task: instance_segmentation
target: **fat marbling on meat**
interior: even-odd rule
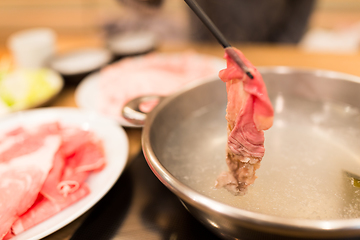
[[[106,164],[106,158],[102,140],[96,136],[94,132],[83,130],[75,126],[64,126],[57,121],[41,124],[37,126],[19,127],[6,133],[0,132],[0,240],[9,239],[46,220],[89,194],[90,189],[85,181],[90,173],[102,170]]]
[[[260,163],[265,153],[264,142],[264,134],[263,130],[267,130],[272,126],[273,120],[273,109],[268,96],[266,88],[261,75],[258,71],[244,56],[241,51],[233,48],[237,54],[248,68],[253,76],[253,80],[235,63],[225,51],[225,58],[227,61],[227,68],[220,71],[218,76],[226,83],[227,97],[228,97],[226,118],[228,123],[227,128],[228,137],[227,144],[226,162],[228,166],[229,171],[222,173],[218,178],[215,186],[219,188],[224,187],[235,195],[244,195],[249,185],[253,184],[256,178],[255,171],[260,167]]]
[[[50,131],[46,132],[39,131],[35,134],[31,134],[18,127],[16,133],[0,138],[0,227],[0,239],[3,239],[8,232],[14,222],[31,207],[35,201],[40,190],[52,166],[53,156],[58,149],[61,143],[61,138],[55,133]],[[26,146],[21,147],[19,142],[25,142]],[[31,139],[31,142],[23,139]],[[11,155],[15,157],[8,157]]]

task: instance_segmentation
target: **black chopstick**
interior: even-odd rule
[[[211,20],[195,0],[184,0],[187,4],[192,10],[199,18],[210,31],[221,45],[222,45],[226,52],[237,64],[252,80],[253,76],[248,68],[236,53],[224,36]]]

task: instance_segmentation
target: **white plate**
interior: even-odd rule
[[[12,240],[21,240],[40,239],[54,232],[68,224],[84,213],[102,198],[110,189],[118,179],[123,171],[126,164],[128,153],[128,139],[124,130],[115,122],[97,114],[74,108],[43,108],[45,109],[31,110],[14,113],[1,118],[0,121],[0,131],[7,131],[12,128],[19,125],[30,125],[57,120],[63,124],[81,127],[83,129],[88,129],[95,133],[103,141],[107,162],[105,167],[101,172],[91,174],[86,181],[91,191],[90,194],[47,220],[12,238]]]
[[[75,93],[75,101],[78,107],[88,110],[92,111],[99,112],[99,102],[100,96],[98,83],[100,80],[100,72],[96,72],[91,74],[82,80],[78,86]],[[225,60],[216,57],[212,57],[212,62],[215,68],[219,70],[223,69],[227,66]],[[120,115],[118,117],[110,116],[109,117],[113,118],[121,125],[127,127],[140,127],[137,125],[135,125],[129,122]],[[119,94],[122,94],[121,89],[119,89]]]

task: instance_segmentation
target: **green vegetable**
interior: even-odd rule
[[[28,73],[28,79],[32,79],[29,82],[29,90],[27,95],[25,99],[25,102],[30,105],[36,104],[37,102],[46,100],[47,99],[51,96],[53,95],[55,89],[54,89],[46,79],[49,73],[45,70],[38,70],[40,71],[32,72]]]
[[[48,80],[50,74],[48,70],[44,69],[24,69],[22,70],[18,70],[6,74],[0,75],[0,97],[3,102],[9,107],[14,110],[24,109],[38,104],[44,101],[54,94],[55,89]]]

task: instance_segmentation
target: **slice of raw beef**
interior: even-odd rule
[[[116,119],[120,118],[121,110],[125,103],[137,97],[149,95],[165,96],[170,94],[177,90],[186,84],[193,81],[214,75],[219,71],[219,61],[212,56],[202,55],[192,51],[188,51],[181,53],[153,53],[138,57],[134,57],[126,58],[104,68],[100,71],[99,92],[99,99],[98,110],[103,113]]]
[[[273,119],[273,109],[267,94],[266,87],[260,74],[256,68],[249,62],[239,50],[235,49],[236,53],[250,70],[253,76],[252,80],[231,58],[225,51],[225,58],[227,61],[227,68],[220,71],[219,76],[222,81],[226,82],[227,95],[228,97],[226,118],[228,123],[227,127],[228,137],[226,162],[230,171],[223,173],[218,177],[216,187],[224,187],[236,195],[242,195],[246,193],[248,186],[256,180],[255,171],[260,167],[260,163],[265,153],[264,142],[264,134],[263,130],[269,129],[272,125]]]
[[[48,175],[41,189],[36,202],[22,215],[16,220],[12,226],[12,233],[16,235],[40,223],[61,211],[89,194],[90,190],[85,181],[91,172],[100,170],[106,165],[105,156],[102,143],[92,132],[73,127],[61,127],[62,144],[54,157],[53,166]]]
[[[0,134],[0,239],[8,239],[40,223],[81,199],[89,194],[90,190],[85,181],[91,172],[102,170],[106,163],[102,141],[90,131],[85,131],[77,127],[69,126],[64,127],[59,122],[51,122],[29,128],[19,127],[8,132]]]
[[[35,201],[42,186],[49,172],[52,167],[53,157],[56,151],[58,150],[61,143],[61,138],[57,135],[50,134],[46,135],[38,135],[33,139],[36,147],[32,146],[28,148],[27,144],[30,144],[24,139],[25,145],[18,145],[21,140],[21,134],[17,134],[17,141],[13,140],[10,145],[4,140],[0,146],[1,150],[0,153],[1,157],[6,152],[6,161],[0,162],[0,239],[2,239],[8,232],[14,221],[31,207]],[[22,153],[22,154],[12,150],[14,146],[17,146],[18,151]],[[11,159],[11,151],[15,157]],[[42,142],[41,145],[37,143]],[[26,135],[29,133],[23,133]]]

